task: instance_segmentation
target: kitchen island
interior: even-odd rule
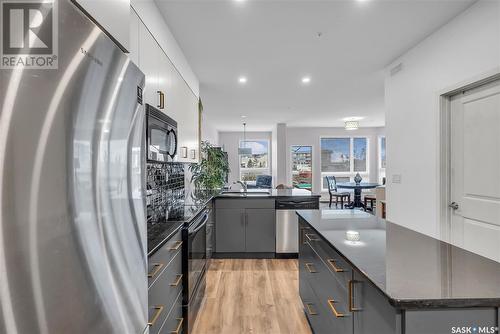
[[[308,320],[316,333],[372,333],[423,334],[462,333],[497,333],[500,302],[500,264],[496,262],[430,237],[359,211],[349,210],[306,210],[297,212],[299,219],[299,277],[300,294]]]

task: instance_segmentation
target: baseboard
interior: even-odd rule
[[[274,252],[270,253],[253,252],[231,253],[220,252],[212,253],[212,257],[215,259],[272,259],[276,258],[276,254]]]
[[[276,259],[298,259],[298,253],[276,253]]]

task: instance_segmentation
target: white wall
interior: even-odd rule
[[[356,136],[367,137],[369,142],[369,150],[368,155],[370,179],[369,181],[374,182],[378,182],[378,137],[385,134],[385,128],[361,128],[355,131],[347,131],[343,128],[301,127],[288,127],[286,130],[286,162],[287,184],[292,185],[291,166],[291,158],[290,147],[293,145],[307,145],[313,147],[313,193],[321,193],[321,167],[320,160],[321,156],[320,141],[320,137],[335,137]]]
[[[228,180],[230,184],[238,180],[239,180],[239,160],[238,151],[239,141],[243,139],[243,132],[219,132],[219,146],[222,146],[224,150],[228,153],[229,166],[231,170]],[[272,146],[272,132],[246,132],[246,140],[269,140],[269,150],[270,158],[269,156],[270,171],[272,171],[272,158],[274,153]]]
[[[219,144],[219,134],[217,130],[213,123],[206,118],[206,115],[202,115],[202,119],[201,140],[210,142],[213,145],[218,146]]]
[[[500,6],[498,1],[479,1],[467,10],[398,59],[387,68],[385,87],[387,145],[387,216],[389,220],[407,227],[435,237],[439,237],[440,225],[438,219],[438,201],[439,95],[452,86],[498,69],[500,65]],[[389,70],[399,63],[403,64],[403,70],[391,77]],[[391,176],[396,174],[402,175],[400,184],[391,183]]]
[[[153,0],[131,0],[132,7],[149,30],[175,67],[186,82],[194,94],[198,97],[199,95],[199,80],[191,68],[183,52],[176,41],[156,4]]]

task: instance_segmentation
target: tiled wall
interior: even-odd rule
[[[183,204],[185,195],[185,169],[188,165],[181,163],[169,163],[165,164],[147,163],[147,215],[148,223],[154,224],[165,219],[166,212],[172,208]]]

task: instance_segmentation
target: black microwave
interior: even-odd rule
[[[172,162],[176,160],[178,142],[177,131],[177,122],[159,110],[148,104],[146,104],[146,116],[147,138],[147,160],[154,162]]]

